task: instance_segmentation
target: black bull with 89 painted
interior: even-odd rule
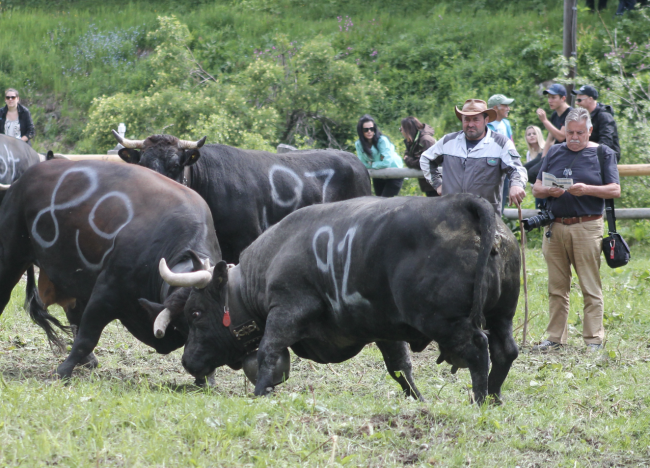
[[[77,306],[66,309],[68,321],[78,330],[69,356],[57,369],[58,376],[69,378],[76,364],[87,362],[105,326],[117,318],[138,339],[161,353],[168,353],[182,346],[187,338],[187,326],[181,317],[163,339],[156,338],[152,330],[156,315],[147,307],[148,301],[160,302],[173,298],[175,292],[162,281],[158,269],[160,258],[167,258],[173,271],[192,271],[199,256],[216,263],[221,257],[209,208],[197,193],[142,167],[104,162],[74,162],[55,160],[33,166],[8,190],[0,209],[0,312],[7,306],[13,288],[28,267],[35,264],[49,277],[61,297],[77,298]],[[61,325],[43,309],[38,322],[53,337],[52,324]]]
[[[512,322],[518,300],[520,284],[520,255],[515,238],[485,200],[469,195],[458,195],[432,199],[412,197],[385,199],[367,197],[325,205],[316,205],[296,211],[264,233],[243,252],[240,265],[229,269],[224,261],[211,268],[206,265],[202,276],[191,278],[186,274],[172,275],[162,263],[161,272],[167,282],[181,286],[196,286],[183,307],[166,311],[172,319],[184,315],[189,325],[189,336],[183,354],[183,366],[199,379],[223,364],[235,367],[252,354],[259,341],[255,394],[266,395],[278,381],[277,368],[289,346],[298,356],[321,363],[342,362],[356,355],[367,343],[376,342],[384,357],[388,370],[408,395],[420,396],[413,382],[406,341],[413,351],[422,351],[432,340],[438,343],[441,353],[438,363],[445,360],[454,367],[469,367],[475,400],[480,403],[489,395],[500,398],[501,387],[518,352],[512,333]]]

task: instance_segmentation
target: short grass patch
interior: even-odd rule
[[[503,405],[478,407],[469,403],[470,377],[465,369],[452,376],[449,365],[435,365],[438,353],[434,345],[413,357],[416,382],[428,402],[424,403],[403,399],[399,386],[389,378],[377,347],[369,346],[353,360],[337,365],[318,365],[293,356],[291,378],[269,398],[254,398],[242,372],[219,368],[217,388],[198,389],[180,364],[181,349],[167,356],[158,355],[135,339],[117,322],[107,328],[96,351],[101,366],[93,372],[77,368],[73,381],[67,386],[48,377],[64,357],[52,354],[41,330],[30,322],[22,308],[24,284],[19,285],[0,320],[0,466],[139,466],[176,467],[199,466],[506,466],[537,467],[560,466],[650,466],[650,391],[650,316],[647,305],[650,282],[650,250],[638,247],[629,266],[619,270],[601,269],[606,297],[605,323],[608,343],[603,353],[587,354],[581,338],[581,298],[577,281],[571,293],[570,346],[563,352],[539,355],[522,352],[505,383]],[[527,250],[531,321],[528,342],[543,340],[547,317],[546,270],[540,249]],[[523,316],[523,296],[515,323],[520,326]],[[521,327],[516,340],[522,342]]]

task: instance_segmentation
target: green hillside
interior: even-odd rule
[[[272,148],[281,142],[302,146],[351,148],[356,137],[355,122],[366,111],[375,116],[384,132],[397,143],[399,120],[413,114],[434,127],[438,136],[459,128],[452,107],[471,97],[485,98],[500,92],[517,99],[511,119],[520,151],[525,152],[524,127],[540,123],[533,111],[546,103],[540,93],[542,83],[562,75],[561,51],[563,2],[558,0],[432,2],[420,0],[365,2],[283,0],[111,2],[26,0],[3,2],[0,17],[0,86],[19,88],[23,102],[32,112],[37,126],[36,149],[98,154],[115,145],[109,130],[124,120],[129,137],[141,138],[164,131],[185,138],[199,138],[207,133],[209,142],[221,142],[251,148]],[[649,162],[648,95],[631,96],[631,91],[648,90],[650,22],[642,10],[614,20],[614,1],[601,16],[587,11],[581,1],[579,9],[578,84],[595,83],[602,91],[601,101],[615,106],[623,143],[623,162]],[[645,185],[638,181],[628,185],[625,200],[642,201]],[[625,74],[619,73],[618,64],[623,64]]]

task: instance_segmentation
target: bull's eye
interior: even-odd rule
[[[197,310],[193,312],[192,315],[193,318],[196,319],[200,318],[202,313],[202,312]]]

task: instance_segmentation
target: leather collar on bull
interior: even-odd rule
[[[263,330],[254,319],[246,316],[241,308],[236,308],[231,315],[229,300],[229,287],[227,282],[224,289],[224,310],[221,319],[222,325],[228,329],[232,335],[236,339],[247,354],[256,350],[263,336]],[[209,259],[201,260],[195,271],[190,272],[174,273],[167,267],[166,260],[162,258],[159,267],[160,273],[166,284],[179,287],[190,287],[201,289],[207,287],[213,277],[215,266],[210,266]],[[167,327],[174,319],[174,313],[168,309],[164,309],[157,317],[154,326],[154,332],[157,338],[163,338]],[[226,274],[235,267],[235,264],[228,264]],[[182,313],[178,309],[175,314]]]

